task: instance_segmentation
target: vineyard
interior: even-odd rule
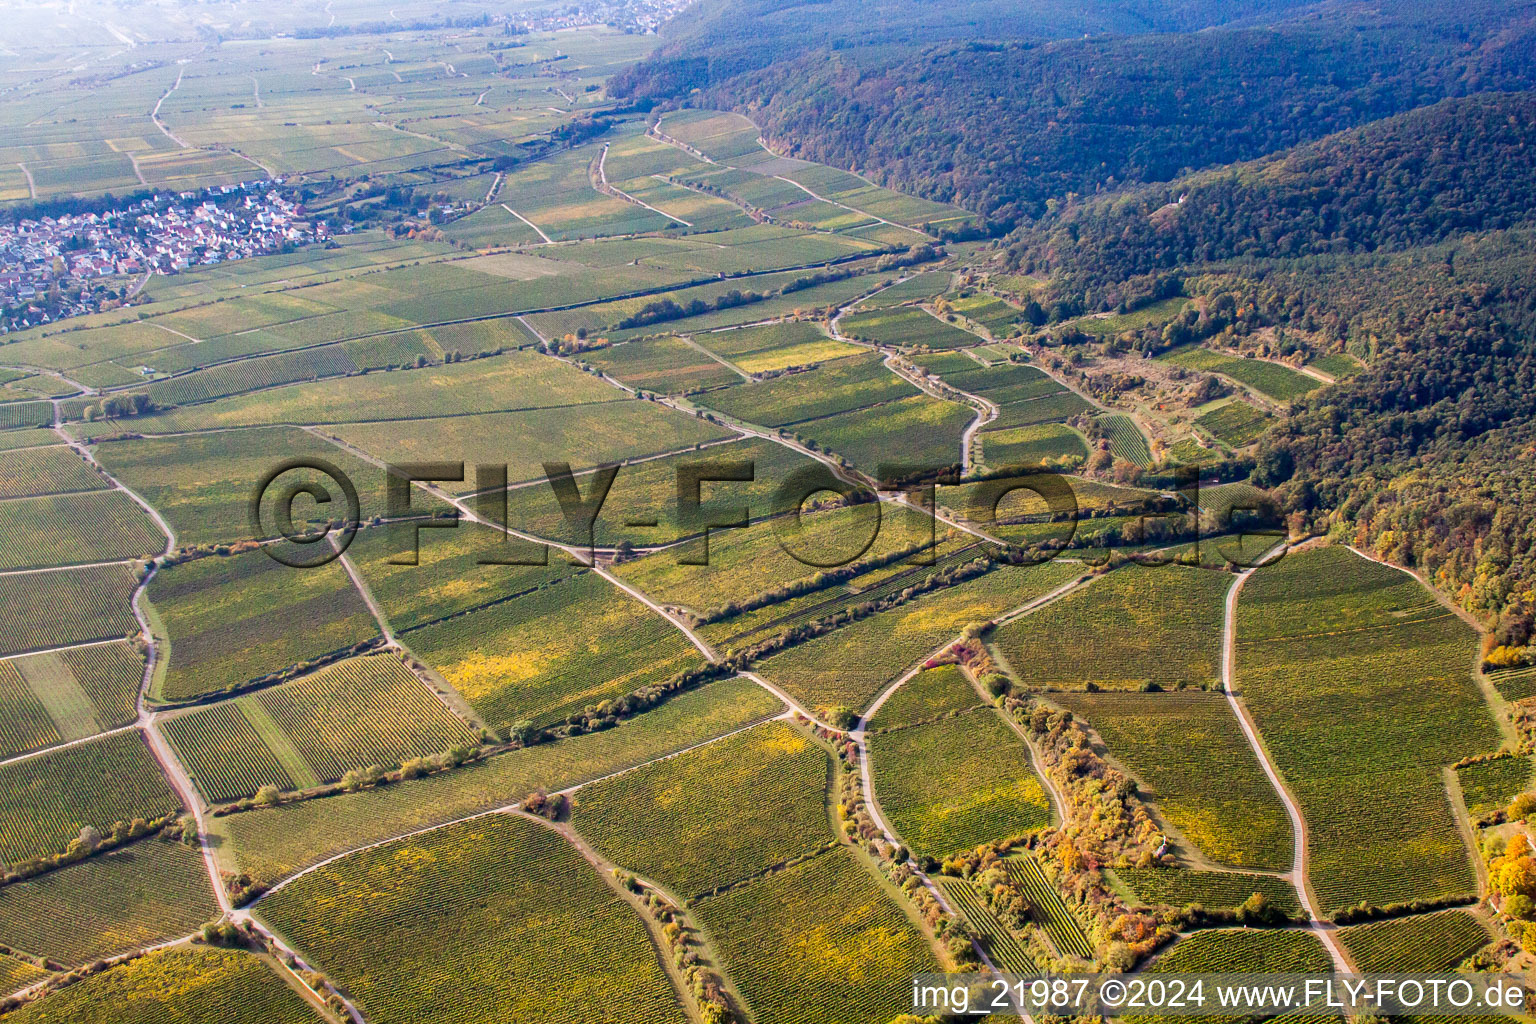
[[[165,551],[166,537],[142,509],[122,491],[113,490],[0,501],[0,532],[7,540],[0,552],[0,571],[93,563],[129,559],[146,560]]]
[[[33,402],[16,402],[0,404],[0,430],[24,427],[47,426],[53,423],[53,405],[43,400]]]
[[[1068,427],[1057,424],[1042,424],[1033,426],[982,432],[980,436],[984,461],[991,468],[1036,465],[1048,460],[1087,456],[1088,450],[1080,434]]]
[[[204,799],[213,802],[229,801],[255,793],[261,786],[270,784],[286,790],[298,787],[242,711],[243,699],[206,708],[189,714],[163,720],[163,731]]]
[[[1532,763],[1529,756],[1515,755],[1478,762],[1461,767],[1457,772],[1464,802],[1469,812],[1476,816],[1505,806],[1516,796],[1530,788],[1533,781]]]
[[[1155,694],[1050,694],[1050,699],[1074,712],[1101,736],[1110,753],[1144,784],[1142,794],[1154,801],[1164,817],[1207,857],[1229,866],[1285,870],[1291,865],[1293,840],[1290,821],[1274,789],[1247,744],[1236,717],[1223,696],[1212,692]]]
[[[116,821],[128,822],[135,818],[154,819],[178,809],[179,803],[162,776],[142,737],[136,731],[119,733],[87,743],[51,751],[26,759],[0,765],[0,861],[11,865],[35,857],[61,853],[86,825],[105,833]]]
[[[1129,564],[994,632],[992,643],[1006,656],[1020,682],[1033,689],[1051,687],[1079,690],[1090,683],[1104,689],[1141,689],[1153,684],[1169,690],[1183,686],[1209,687],[1219,681],[1220,640],[1224,597],[1233,577],[1222,572]]]
[[[705,401],[708,406],[732,417],[769,427],[787,426],[910,396],[916,392],[912,386],[885,368],[879,353],[869,353],[826,362],[814,370],[781,376],[764,382],[740,385],[710,394]]]
[[[604,1020],[622,1024],[687,1021],[641,921],[556,832],[524,819],[493,815],[349,856],[302,877],[259,903],[255,911],[347,990],[368,1020],[377,1024],[413,1024],[418,1021],[477,1022],[489,1019],[517,1019],[553,1023]],[[453,999],[444,1000],[445,986],[452,986]]]
[[[799,698],[816,705],[842,705],[857,709],[867,706],[883,686],[957,634],[967,623],[987,620],[1023,605],[1073,578],[1080,570],[1079,566],[1052,562],[1026,567],[1004,567],[956,585],[932,591],[898,607],[867,617],[766,659],[760,667],[765,676]]]
[[[16,660],[0,661],[0,752],[6,755],[23,753],[60,742],[61,738],[53,720],[16,667]]]
[[[903,307],[894,309],[852,314],[841,318],[838,325],[844,336],[898,348],[954,349],[980,344],[981,340],[977,335],[951,325],[917,307]]]
[[[1164,904],[1181,908],[1193,904],[1199,904],[1209,910],[1234,910],[1256,893],[1262,894],[1269,904],[1292,918],[1300,918],[1302,911],[1295,889],[1287,881],[1275,875],[1159,868],[1118,868],[1116,873],[1134,892],[1138,900],[1150,905]]]
[[[671,625],[594,573],[584,573],[556,585],[409,633],[405,643],[432,666],[494,726],[526,719],[545,725],[666,678],[701,662],[695,648]]]
[[[795,1024],[889,1020],[911,1006],[910,981],[912,974],[938,970],[925,941],[846,847],[836,847],[801,863],[697,902],[693,910],[710,934],[724,970],[742,990],[756,1019]]]
[[[964,921],[981,939],[981,946],[1001,971],[1019,974],[1029,974],[1037,970],[1025,944],[1002,924],[986,905],[974,885],[968,880],[940,877],[934,880],[950,903],[957,908]]]
[[[995,337],[1004,337],[1012,333],[1017,325],[1022,321],[1022,311],[1002,299],[989,294],[977,292],[973,294],[962,293],[948,300],[953,309],[970,320],[980,324]]]
[[[1277,402],[1288,402],[1322,386],[1321,381],[1282,365],[1260,359],[1231,357],[1208,349],[1191,346],[1160,356],[1160,360],[1191,369],[1222,374],[1235,380]]]
[[[1536,695],[1536,667],[1504,671],[1494,674],[1490,677],[1501,696],[1508,701],[1518,701]]]
[[[322,1018],[268,967],[252,953],[201,946],[188,946],[159,950],[69,986],[47,1000],[26,1006],[9,1016],[13,1024],[42,1024],[68,1020],[74,1024],[166,1024],[169,1012],[175,1012],[177,1020],[196,1021],[200,1024],[321,1024]]]
[[[946,272],[916,274],[881,291],[858,305],[858,309],[875,308],[884,308],[910,302],[931,300],[948,291],[952,276]]]
[[[669,336],[621,343],[582,355],[582,359],[608,375],[630,386],[664,394],[682,394],[741,382],[741,376],[679,338]]]
[[[0,894],[0,942],[35,955],[47,956],[72,966],[191,933],[219,912],[200,852],[175,841],[152,837],[98,855],[74,865],[6,886]]]
[[[344,376],[358,372],[359,368],[342,345],[334,345],[240,361],[154,382],[147,388],[151,398],[161,406],[182,406],[303,381]]]
[[[820,419],[796,427],[798,433],[826,451],[833,452],[872,475],[879,475],[886,464],[944,467],[958,464],[961,459],[960,438],[975,414],[968,406],[923,395],[914,395],[903,399]],[[894,435],[903,438],[899,453],[893,451],[890,440]]]
[[[1332,970],[1332,961],[1325,947],[1310,931],[1292,930],[1248,930],[1220,929],[1198,932],[1180,940],[1154,960],[1148,970],[1155,973],[1293,973],[1326,974]]]
[[[782,323],[695,335],[694,341],[749,373],[760,374],[797,366],[806,366],[854,354],[858,351],[846,343],[829,338],[815,323],[806,321],[789,321]]]
[[[1343,929],[1339,934],[1357,969],[1363,973],[1390,974],[1424,973],[1450,970],[1491,941],[1489,933],[1474,914],[1458,909],[1438,913],[1378,922]]]
[[[583,788],[576,796],[573,824],[613,862],[663,884],[685,898],[740,881],[815,850],[831,841],[826,810],[828,755],[788,724],[770,723],[733,737]]]
[[[1130,462],[1142,468],[1148,468],[1152,463],[1152,457],[1145,437],[1131,417],[1123,414],[1105,414],[1096,418],[1096,422],[1109,442],[1112,456]]]
[[[1253,443],[1268,425],[1269,418],[1257,409],[1245,402],[1235,399],[1217,408],[1201,414],[1195,418],[1194,423],[1219,441],[1233,448],[1240,448]]]
[[[171,649],[168,669],[154,696],[173,702],[228,689],[285,668],[375,638],[377,626],[342,565],[336,562],[299,572],[276,561],[264,551],[254,550],[238,555],[204,557],[168,567],[152,579],[148,594],[166,628]]]
[[[388,786],[215,819],[211,823],[221,836],[220,855],[225,864],[268,882],[363,844],[502,806],[540,788],[552,792],[619,772],[783,712],[783,705],[767,691],[740,678],[715,682],[682,694],[616,728],[511,751],[455,770]]]
[[[1236,667],[1238,686],[1277,766],[1298,799],[1310,832],[1310,877],[1324,915],[1364,901],[1375,906],[1471,894],[1476,879],[1444,789],[1443,768],[1463,757],[1497,747],[1498,731],[1468,670],[1477,646],[1475,634],[1406,573],[1363,559],[1344,548],[1329,547],[1292,555],[1252,575],[1238,603]]]
[[[392,765],[406,759],[439,753],[451,747],[472,745],[476,737],[393,655],[382,655],[339,662],[293,682],[258,692],[249,699],[259,702],[321,780],[337,779],[349,769],[375,764]]]
[[[49,677],[44,685],[53,685],[61,681],[68,684],[61,674],[66,673],[85,692],[94,711],[95,723],[102,731],[132,723],[136,717],[136,702],[144,671],[144,659],[138,649],[128,641],[57,651],[58,664],[48,659],[22,659],[18,666],[24,675],[31,676],[38,669],[47,668]]]
[[[1021,836],[1052,824],[1051,805],[1034,771],[1028,747],[990,706],[919,724],[887,727],[883,708],[871,723],[868,741],[875,796],[898,836],[917,854],[940,859],[983,843]],[[967,699],[964,694],[944,711],[957,711],[978,701],[974,693]]]
[[[109,484],[88,463],[70,448],[59,445],[0,453],[0,498],[10,498],[107,488]]]
[[[6,600],[0,602],[0,654],[11,654],[138,634],[138,624],[128,605],[138,581],[133,569],[123,564],[6,577]]]
[[[1009,878],[1027,895],[1035,921],[1050,939],[1059,954],[1089,960],[1093,959],[1093,947],[1081,924],[1055,887],[1046,876],[1035,858],[1028,854],[1005,860]]]

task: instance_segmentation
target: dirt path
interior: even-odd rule
[[[179,147],[185,149],[193,147],[173,132],[168,127],[160,118],[160,111],[164,101],[168,98],[179,88],[184,74],[185,62],[181,62],[176,80],[157,100],[150,114],[151,120],[162,133]]]
[[[550,244],[554,244],[554,240],[549,237],[542,229],[512,208],[507,203],[503,202],[498,204],[510,214],[515,217],[536,232],[545,243]],[[523,319],[520,315],[518,319]]]
[[[16,166],[20,169],[24,176],[28,186],[31,200],[37,200],[37,192],[35,182],[31,171],[23,162],[17,162]]]
[[[1256,725],[1246,707],[1239,699],[1235,686],[1236,609],[1241,590],[1255,569],[1251,568],[1239,573],[1227,593],[1224,610],[1222,674],[1223,690],[1250,747],[1287,811],[1293,830],[1293,859],[1291,871],[1285,876],[1295,889],[1302,909],[1311,919],[1310,929],[1328,950],[1338,974],[1353,974],[1353,966],[1336,938],[1337,925],[1321,920],[1312,899],[1308,877],[1308,830],[1300,809],[1282,780],[1259,735]]]

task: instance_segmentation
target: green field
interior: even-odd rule
[[[1035,857],[1026,855],[1008,859],[1004,863],[1010,879],[1025,893],[1030,903],[1032,917],[1049,938],[1059,955],[1089,960],[1093,958],[1093,946],[1080,921],[1048,878]]]
[[[867,706],[885,684],[953,638],[968,624],[988,619],[1025,604],[1073,578],[1081,568],[1060,562],[1027,567],[1004,567],[958,585],[933,591],[899,607],[871,616],[767,658],[759,667],[763,675],[801,700],[815,706],[845,706],[857,709]]]
[[[909,921],[847,848],[838,846],[800,863],[695,903],[695,914],[709,932],[725,972],[739,985],[756,1018],[793,1024],[848,1024],[893,1018],[911,1006],[910,977],[915,973],[938,970],[931,952]]]
[[[165,731],[206,800],[225,801],[252,794],[265,783],[288,789],[339,779],[349,770],[376,764],[390,768],[409,758],[437,754],[452,747],[472,744],[474,736],[395,656],[379,655],[339,662],[292,682],[166,720]]]
[[[0,654],[11,654],[136,635],[140,629],[128,606],[130,598],[139,581],[136,571],[124,564],[42,572],[6,577],[7,598],[0,605]]]
[[[1257,409],[1241,400],[1232,400],[1226,404],[1197,416],[1193,422],[1221,442],[1235,448],[1241,448],[1255,441],[1268,425],[1269,418]]]
[[[1457,774],[1466,808],[1474,815],[1486,813],[1505,806],[1516,796],[1532,787],[1533,779],[1532,763],[1528,756],[1515,755],[1475,763],[1458,768]]]
[[[1115,458],[1128,461],[1142,468],[1148,468],[1153,461],[1145,437],[1131,417],[1121,414],[1106,414],[1097,417],[1097,422],[1110,443],[1111,451]]]
[[[848,337],[897,348],[943,350],[967,347],[982,343],[980,337],[953,325],[918,308],[904,307],[895,309],[852,314],[839,319],[838,328]]]
[[[582,354],[581,358],[606,374],[632,387],[664,394],[685,394],[741,382],[741,375],[682,339],[670,336],[633,341]]]
[[[1030,688],[1080,690],[1090,683],[1105,689],[1140,689],[1152,684],[1169,689],[1182,685],[1209,686],[1219,681],[1222,604],[1233,577],[1223,573],[1170,566],[1152,567],[1132,563],[1115,570],[1043,608],[996,631],[991,642],[1005,656],[1017,680]]]
[[[143,661],[131,644],[120,642],[50,651],[0,662],[0,753],[21,753],[57,742],[82,739],[133,721],[136,715],[135,703],[143,672]]]
[[[989,468],[1038,465],[1049,460],[1088,457],[1088,448],[1080,434],[1071,428],[1057,424],[1040,424],[1032,426],[981,432],[982,459]]]
[[[497,1017],[544,1021],[687,1022],[638,914],[550,827],[497,814],[351,855],[304,876],[257,904],[256,912],[347,990],[369,1021],[386,1024],[438,1019],[469,1021]],[[446,1017],[442,994],[450,986],[454,994]]]
[[[1452,970],[1464,959],[1491,942],[1489,933],[1474,914],[1459,909],[1433,914],[1372,923],[1343,929],[1339,934],[1357,969],[1362,973],[1397,974],[1438,972]]]
[[[829,758],[824,750],[788,724],[768,723],[736,736],[580,789],[576,796],[572,822],[612,862],[662,884],[686,899],[736,884],[816,850],[828,842],[826,800]]]
[[[153,836],[59,870],[7,886],[0,901],[0,943],[37,955],[47,956],[71,967],[190,933],[219,913],[205,864],[197,849]]]
[[[107,488],[108,482],[73,450],[58,444],[57,435],[50,435],[55,445],[48,447],[25,448],[13,451],[0,452],[0,498],[13,498]]]
[[[176,810],[181,805],[162,776],[142,736],[135,730],[0,765],[0,861],[11,865],[32,858],[60,853],[87,825],[104,834],[117,822],[130,822],[135,818],[154,819]]]
[[[816,323],[805,321],[788,321],[779,323],[703,333],[694,336],[694,341],[747,373],[760,374],[823,362],[858,353],[856,348],[827,336]]]
[[[1278,402],[1286,402],[1323,386],[1321,381],[1280,364],[1254,358],[1236,358],[1198,347],[1188,347],[1157,357],[1162,361],[1192,369],[1223,374]]]
[[[129,559],[148,560],[166,550],[167,538],[144,511],[124,491],[112,490],[0,501],[0,533],[7,541],[0,553],[0,571],[98,563]]]
[[[704,405],[744,421],[770,427],[790,426],[913,396],[917,392],[914,387],[884,367],[879,354],[867,354],[827,362],[812,371],[786,375],[757,383],[740,385],[709,395]]]
[[[297,569],[278,563],[263,550],[253,550],[240,555],[206,557],[168,567],[152,579],[148,593],[170,641],[169,669],[153,694],[164,701],[176,701],[230,689],[289,667],[377,637],[377,625],[339,562],[312,569]]]
[[[1118,868],[1116,873],[1134,892],[1139,899],[1148,904],[1165,904],[1182,908],[1196,903],[1209,910],[1235,910],[1256,893],[1263,895],[1270,905],[1295,918],[1300,917],[1302,912],[1296,890],[1280,876],[1226,871],[1203,871],[1161,868]]]
[[[435,668],[487,721],[497,726],[525,719],[548,725],[702,663],[697,651],[673,625],[593,572],[582,572],[531,593],[409,632],[402,638],[409,648]]]
[[[1223,696],[1211,692],[1157,694],[1053,694],[1050,699],[1066,707],[1100,734],[1110,753],[1144,783],[1140,791],[1154,802],[1165,818],[1205,855],[1223,865],[1287,871],[1292,859],[1292,829],[1282,803],[1247,744],[1236,717]]]
[[[869,757],[876,798],[897,834],[915,854],[941,858],[983,843],[1023,835],[1051,824],[1051,805],[1036,774],[1026,745],[978,695],[957,667],[947,666],[921,672],[903,687],[920,693],[887,713],[888,701],[868,724]],[[923,708],[923,717],[913,715],[914,702]]]
[[[162,1024],[171,1020],[215,1024],[320,1024],[322,1018],[260,959],[247,952],[192,945],[157,951],[96,975],[15,1012],[11,1019],[19,1024],[42,1024],[69,1020],[77,1024]]]
[[[1238,687],[1281,774],[1298,799],[1309,829],[1310,878],[1323,915],[1363,902],[1379,906],[1472,893],[1476,880],[1445,792],[1443,768],[1461,757],[1496,748],[1500,736],[1470,672],[1477,636],[1410,576],[1334,546],[1290,556],[1253,574],[1238,603],[1236,670]]]
[[[780,713],[784,706],[763,688],[740,678],[712,683],[676,697],[617,728],[512,751],[456,770],[385,787],[212,819],[211,826],[220,837],[219,854],[223,865],[269,883],[318,861],[371,842],[512,803],[541,788],[551,792],[627,769]]]

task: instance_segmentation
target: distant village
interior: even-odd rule
[[[150,274],[173,274],[185,269],[255,256],[330,238],[327,221],[307,219],[304,207],[280,195],[281,178],[218,186],[197,192],[163,193],[119,209],[41,217],[0,224],[0,333],[130,303]]]
[[[532,14],[519,13],[508,17],[530,32],[556,31],[598,25],[606,25],[626,32],[643,34],[655,32],[667,21],[691,4],[693,0],[586,0],[582,2],[541,10]]]

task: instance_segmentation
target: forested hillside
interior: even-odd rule
[[[1053,199],[1134,182],[1165,181],[1189,170],[1257,158],[1324,135],[1458,95],[1536,86],[1536,5],[1497,0],[1407,9],[1351,3],[1271,4],[1239,23],[1194,33],[1192,29],[1221,24],[1224,5],[1090,4],[1074,16],[1050,5],[1026,17],[996,18],[993,4],[962,4],[947,33],[926,34],[904,5],[761,3],[702,9],[657,55],[621,76],[614,87],[627,96],[739,108],[757,120],[770,140],[784,152],[859,170],[877,180],[970,208],[1005,226],[1044,213]],[[755,7],[772,7],[772,16],[746,37],[742,15]]]
[[[1278,258],[1404,248],[1433,242],[1464,232],[1508,227],[1536,220],[1536,93],[1485,95],[1447,101],[1339,134],[1263,161],[1195,175],[1082,204],[1072,204],[1026,228],[1011,249],[1011,258],[1024,269],[1054,272],[1056,292],[1082,300],[1089,309],[1121,302],[1120,285],[1136,275],[1234,258]]]

